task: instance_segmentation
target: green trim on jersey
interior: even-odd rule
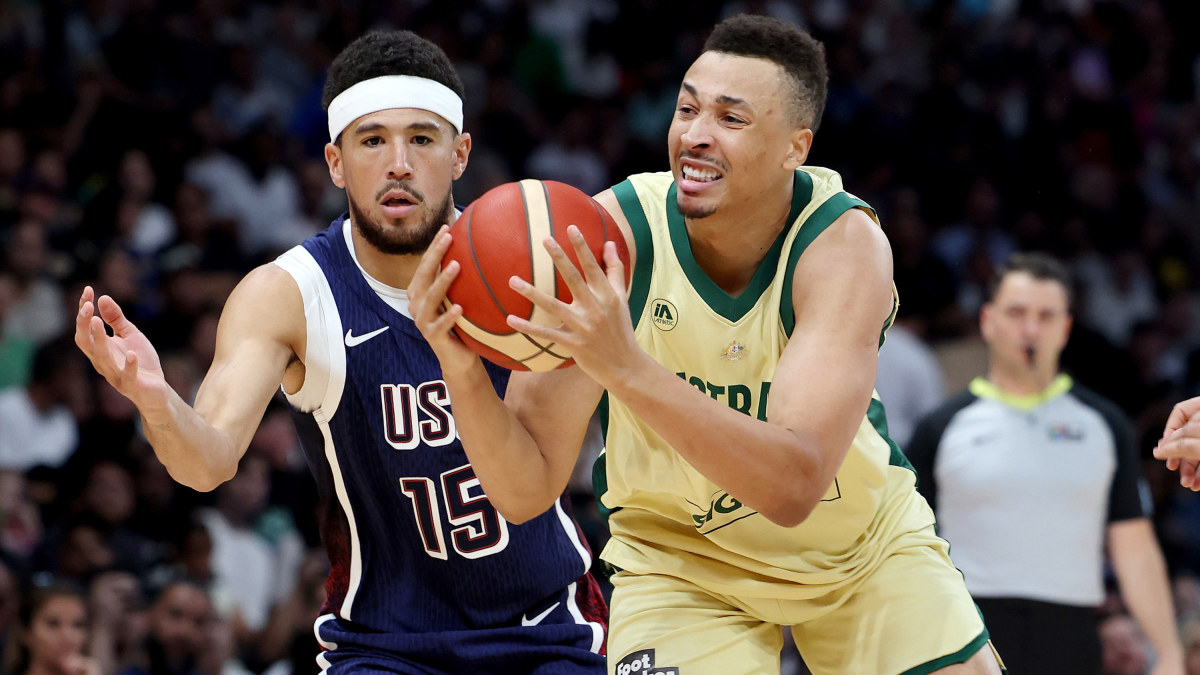
[[[861,208],[867,210],[874,216],[875,210],[864,202],[844,192],[839,192],[828,199],[807,218],[797,236],[793,242],[786,269],[784,283],[784,292],[781,298],[780,317],[786,335],[790,338],[794,328],[795,320],[792,292],[794,273],[799,257],[810,244],[841,215],[852,208]],[[805,172],[797,171],[798,175]]]
[[[1021,410],[1028,411],[1037,407],[1068,392],[1074,385],[1073,379],[1068,375],[1060,373],[1043,391],[1036,394],[1026,395],[1016,395],[1005,392],[983,377],[977,377],[972,380],[968,387],[971,393],[980,398],[996,400]]]
[[[886,336],[887,332],[893,324],[898,314],[899,304],[898,291],[894,281],[892,283],[892,309],[881,330],[878,343],[878,348],[882,348],[886,340]]]
[[[804,172],[797,170],[794,174],[792,204],[784,226],[756,271],[749,285],[735,299],[721,288],[704,272],[693,256],[684,216],[679,212],[675,182],[670,185],[666,198],[666,217],[672,245],[681,268],[692,286],[711,309],[729,321],[738,321],[755,305],[761,295],[773,282],[784,242],[791,230],[791,225],[811,199],[813,188],[811,176]]]
[[[973,655],[985,647],[990,639],[986,627],[983,632],[962,649],[954,653],[939,658],[903,672],[901,675],[927,675],[948,666],[967,662]]]
[[[890,438],[884,407],[881,401],[872,397],[866,416],[876,431],[888,445],[890,449],[889,464],[907,469],[916,473],[915,469],[894,440]]]
[[[606,454],[603,449],[593,464],[592,471],[592,478],[593,488],[599,514],[606,524],[612,512],[620,509],[609,509],[603,503],[602,498],[608,490],[608,484]],[[609,406],[608,393],[607,390],[602,396],[597,408],[601,426],[602,437],[607,439],[609,420]]]
[[[636,328],[647,298],[653,264],[653,243],[647,217],[643,209],[636,191],[629,179],[611,188],[629,224],[634,238],[636,250],[636,264],[631,276],[630,291],[628,302],[634,327]]]

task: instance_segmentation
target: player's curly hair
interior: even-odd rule
[[[329,66],[322,96],[322,106],[326,110],[337,95],[359,82],[381,76],[396,75],[408,75],[426,78],[440,83],[451,89],[461,98],[464,94],[464,85],[449,58],[441,48],[410,31],[373,31],[360,36],[344,48]]]
[[[792,99],[789,109],[791,123],[816,131],[825,106],[828,77],[824,45],[804,31],[789,23],[766,16],[742,14],[727,18],[718,24],[705,42],[704,51],[712,51],[741,56],[763,58],[778,64],[785,72],[792,85]]]

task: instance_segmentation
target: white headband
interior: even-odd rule
[[[328,108],[328,124],[331,142],[335,142],[339,134],[356,119],[367,114],[393,108],[416,108],[438,114],[452,124],[457,132],[461,133],[463,122],[462,100],[455,92],[445,85],[427,78],[405,75],[390,75],[377,77],[359,82],[341,92],[331,102]]]

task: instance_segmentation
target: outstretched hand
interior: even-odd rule
[[[565,348],[577,364],[602,386],[620,373],[636,367],[637,355],[641,353],[636,344],[626,298],[625,269],[614,242],[606,240],[603,251],[604,269],[598,263],[577,226],[569,225],[567,232],[581,267],[576,268],[557,241],[552,238],[545,239],[543,245],[551,257],[558,272],[570,289],[572,301],[568,304],[539,290],[524,280],[514,276],[510,280],[510,287],[559,321],[558,325],[544,325],[511,315],[507,319],[509,327],[545,342],[552,342]]]
[[[87,286],[82,293],[75,322],[75,342],[97,371],[119,392],[131,400],[143,414],[166,408],[169,388],[165,380],[157,352],[143,333],[126,318],[119,305],[108,295],[95,299],[93,287]],[[106,324],[112,328],[114,334],[110,337],[104,328]]]
[[[409,310],[416,325],[438,358],[444,374],[463,372],[474,366],[479,359],[452,331],[457,320],[462,316],[463,310],[460,305],[446,303],[446,294],[449,287],[460,271],[460,264],[453,260],[443,269],[442,260],[451,243],[452,237],[448,232],[448,226],[442,226],[422,258],[408,286]]]
[[[1165,426],[1163,434],[1154,450],[1154,457],[1166,460],[1167,467],[1172,470],[1178,469],[1180,473],[1180,484],[1195,491],[1200,491],[1200,472],[1197,467],[1200,463],[1200,396],[1180,402],[1175,405]]]

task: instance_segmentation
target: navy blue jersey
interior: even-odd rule
[[[337,219],[331,227],[282,255],[276,262],[296,279],[304,300],[308,336],[303,387],[289,396],[306,455],[322,496],[321,530],[331,563],[325,611],[338,622],[339,639],[354,633],[397,636],[381,646],[403,653],[415,644],[401,636],[439,634],[454,636],[463,631],[496,631],[501,640],[512,628],[546,627],[550,641],[582,645],[593,656],[602,650],[604,607],[590,574],[591,554],[578,528],[560,504],[520,526],[506,522],[486,498],[458,438],[451,405],[436,357],[413,323],[393,305],[406,294],[366,277],[351,254],[350,220]],[[485,362],[493,387],[502,396],[510,373]]]

